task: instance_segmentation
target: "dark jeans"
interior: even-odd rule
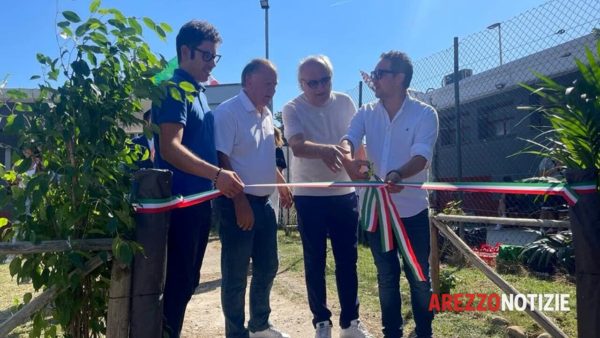
[[[163,312],[165,319],[165,327],[171,338],[179,336],[183,323],[186,307],[196,288],[199,284],[200,270],[208,240],[211,222],[211,208],[210,203],[203,203],[198,205],[172,211],[168,234],[167,255],[167,267],[164,294],[164,303]]]
[[[339,323],[342,328],[349,327],[351,321],[359,317],[358,284],[356,267],[357,259],[357,236],[358,222],[357,197],[355,193],[339,196],[294,196],[298,217],[298,226],[302,241],[304,257],[305,277],[309,304],[313,317],[313,325],[323,321],[331,321],[331,313],[327,306],[325,273],[327,238],[329,234],[335,263],[335,274],[341,311]]]
[[[223,197],[216,199],[215,208],[220,224],[219,233],[222,245],[221,258],[222,283],[221,298],[222,306],[225,319],[225,333],[227,338],[247,338],[249,334],[248,330],[254,332],[264,330],[269,327],[269,316],[271,311],[269,297],[274,278],[278,268],[277,245],[277,226],[274,211],[267,197],[254,198],[248,195],[250,204],[254,215],[254,225],[250,231],[242,231],[237,224],[234,206],[232,200]],[[250,289],[250,317],[247,330],[245,327],[245,296],[248,270],[250,258],[252,259],[252,279]]]
[[[403,264],[405,273],[410,286],[411,299],[413,314],[416,326],[415,332],[419,338],[428,338],[432,336],[432,328],[433,312],[427,310],[431,296],[431,288],[429,276],[430,233],[429,229],[428,210],[427,209],[412,217],[402,218],[407,234],[417,259],[428,281],[424,282],[419,282],[408,267],[403,257]],[[401,312],[400,277],[400,263],[398,258],[400,254],[397,242],[394,238],[396,249],[386,253],[382,252],[379,230],[374,233],[369,233],[369,242],[377,270],[380,303],[382,316],[383,333],[385,338],[395,338],[402,337],[403,323]]]

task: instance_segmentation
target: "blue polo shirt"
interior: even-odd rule
[[[177,84],[186,81],[194,85],[198,92],[193,101],[189,101],[185,98],[184,91],[176,87],[180,91],[183,102],[176,100],[169,93],[158,109],[153,109],[152,121],[159,125],[163,123],[178,123],[183,125],[183,137],[182,144],[203,160],[217,166],[217,155],[214,137],[214,117],[209,108],[204,92],[204,87],[197,83],[191,75],[182,69],[176,69],[171,81]],[[212,189],[212,184],[210,180],[186,173],[176,168],[160,157],[160,142],[159,135],[155,135],[156,141],[155,164],[156,168],[172,170],[173,176],[172,193],[186,195],[202,192]]]

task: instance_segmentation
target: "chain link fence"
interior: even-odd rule
[[[519,153],[529,146],[527,139],[545,142],[536,137],[544,130],[545,123],[540,114],[518,108],[540,104],[539,98],[520,86],[521,83],[532,84],[536,82],[536,72],[552,78],[563,85],[572,82],[576,77],[577,68],[574,59],[585,59],[585,45],[595,50],[600,24],[600,2],[555,0],[541,5],[504,22],[493,23],[487,29],[456,40],[456,45],[414,62],[414,73],[410,93],[421,100],[433,106],[438,111],[440,124],[439,135],[431,168],[431,180],[444,182],[467,181],[527,181],[531,182],[561,179],[560,164],[544,161],[535,155]],[[502,196],[498,194],[461,193],[433,193],[432,206],[437,212],[450,207],[471,215],[500,216],[559,219],[566,215],[566,205],[560,197],[546,199],[520,195]],[[372,91],[366,86],[358,86],[347,91],[358,105],[375,99]],[[550,178],[535,179],[542,175]],[[455,72],[455,61],[458,66]]]
[[[520,85],[524,83],[531,85],[536,83],[536,72],[568,85],[578,77],[575,59],[585,60],[585,46],[595,50],[600,26],[600,1],[584,1],[554,0],[527,11],[507,21],[490,24],[486,29],[448,43],[450,47],[422,59],[414,61],[414,74],[409,94],[433,106],[438,112],[440,125],[439,134],[430,171],[430,180],[444,182],[494,182],[511,181],[532,182],[562,180],[560,163],[545,163],[542,157],[521,152],[529,146],[527,139],[545,142],[537,136],[546,129],[546,122],[539,113],[518,107],[538,105],[541,101]],[[434,213],[493,217],[565,220],[568,216],[568,207],[562,197],[507,194],[433,192],[429,199]],[[564,229],[560,227],[533,227],[504,221],[497,224],[475,220],[468,222],[449,222],[448,224],[466,243],[483,257],[495,256],[499,250],[496,244],[523,246],[531,243],[545,234],[556,233]],[[355,87],[346,91],[359,106],[376,99],[372,90],[361,82]],[[439,242],[443,264],[460,264],[462,255],[440,235]],[[297,224],[294,210],[282,213],[280,224],[286,225]]]

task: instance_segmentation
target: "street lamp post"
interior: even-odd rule
[[[502,44],[501,27],[501,23],[495,23],[491,25],[486,28],[491,30],[497,28],[498,28],[498,39],[499,53],[499,57],[500,65],[504,64],[503,63],[502,52]]]
[[[267,0],[260,0],[260,2],[261,8],[265,10],[265,58],[269,60],[269,39],[268,30],[269,32],[268,25],[268,19],[269,1]]]

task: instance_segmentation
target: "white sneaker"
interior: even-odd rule
[[[342,329],[340,333],[340,338],[373,338],[371,335],[358,319],[354,319],[356,320],[352,320],[350,325],[347,329]]]
[[[264,330],[255,332],[250,331],[249,333],[249,337],[252,338],[289,338],[291,337],[287,334],[280,331],[271,325],[270,327]]]
[[[329,321],[324,321],[316,324],[315,337],[316,338],[331,338],[331,332],[332,326]]]

